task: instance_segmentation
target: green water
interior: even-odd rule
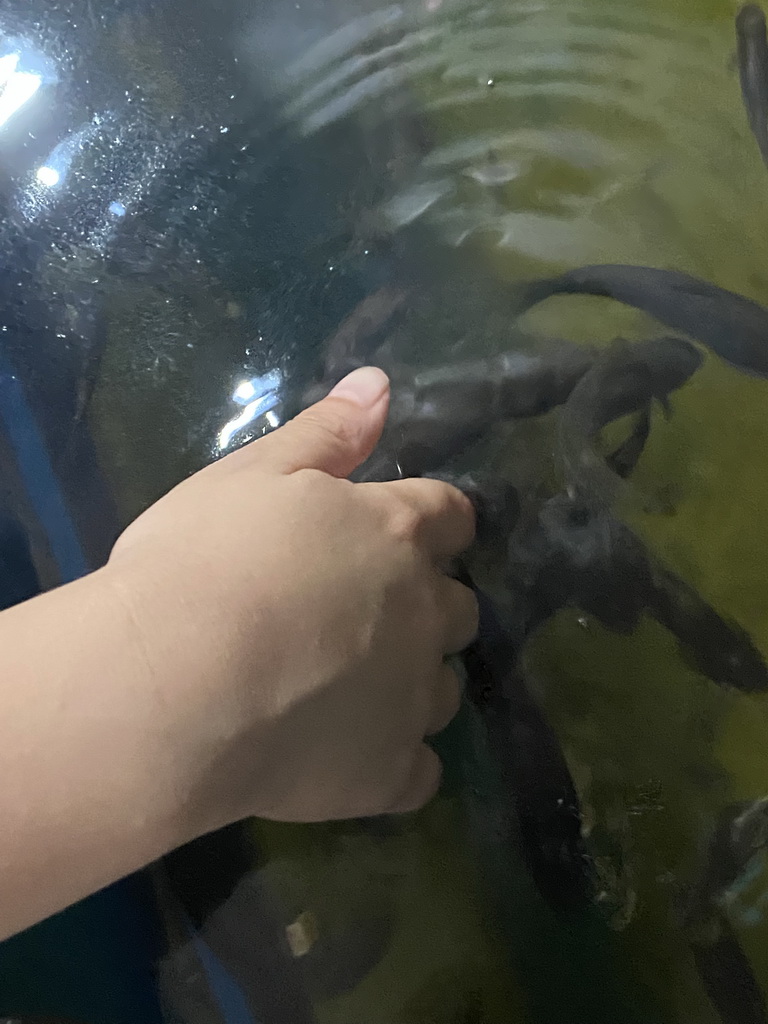
[[[360,92],[341,118],[369,118],[406,83],[429,144],[396,165],[372,208],[356,211],[361,247],[368,232],[429,238],[439,268],[442,250],[453,251],[467,271],[453,290],[456,318],[465,322],[459,354],[487,353],[514,339],[504,319],[504,293],[514,281],[592,262],[627,262],[682,269],[768,304],[768,177],[746,123],[732,61],[735,4],[711,1],[495,3],[417,9],[397,38],[380,33],[340,58],[310,61],[304,78],[286,88],[298,129],[319,140],[334,129],[333,102]],[[387,895],[396,925],[388,953],[352,993],[318,1003],[319,1024],[588,1024],[599,1021],[716,1024],[678,920],[679,891],[696,878],[706,831],[722,805],[768,793],[768,720],[765,700],[723,692],[685,666],[668,634],[648,621],[630,637],[612,636],[574,612],[560,614],[527,651],[527,664],[577,780],[606,882],[606,910],[562,923],[555,920],[534,892],[521,865],[495,865],[466,800],[469,779],[492,788],[490,768],[479,763],[468,712],[445,739],[447,792],[397,836],[375,840],[349,829],[258,826],[274,883],[292,913],[315,912],[321,934]],[[723,613],[741,622],[768,657],[768,382],[747,378],[713,357],[674,400],[671,420],[659,416],[633,481],[641,492],[670,496],[674,515],[644,514],[639,502],[626,513],[653,552]],[[258,340],[237,313],[242,293],[201,266],[198,279],[169,290],[144,284],[115,293],[110,351],[91,414],[126,521],[177,479],[211,459],[228,407],[227,393]],[[659,333],[659,325],[603,299],[569,298],[550,301],[525,318],[527,331],[591,342]],[[768,920],[736,929],[764,990],[768,992]],[[540,477],[552,479],[550,426],[542,422],[520,435]],[[417,344],[438,356],[444,339],[428,319]],[[507,902],[507,915],[494,910],[488,882]],[[767,872],[754,885],[755,899],[768,885]]]

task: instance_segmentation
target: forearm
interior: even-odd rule
[[[129,605],[120,598],[109,570],[103,571],[0,614],[0,712],[3,724],[0,751],[0,938],[10,935],[156,859],[186,837],[180,809],[184,799],[172,761],[174,746],[166,738],[173,711],[167,678],[159,678]]]

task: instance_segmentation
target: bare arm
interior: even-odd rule
[[[416,809],[431,797],[439,784],[440,765],[423,738],[443,728],[458,708],[459,682],[443,658],[464,648],[477,626],[477,609],[470,591],[441,574],[439,566],[470,544],[474,527],[470,504],[456,489],[433,480],[353,485],[343,478],[368,455],[379,435],[388,409],[386,380],[376,371],[359,371],[338,392],[277,432],[210,467],[182,484],[137,520],[119,540],[108,566],[85,579],[0,614],[0,710],[3,724],[0,751],[0,937],[11,934],[152,861],[179,844],[249,815],[307,821]]]

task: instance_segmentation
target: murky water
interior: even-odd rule
[[[624,262],[682,269],[768,304],[768,177],[749,131],[732,62],[734,5],[718,0],[621,3],[421,0],[406,7],[241,13],[238,68],[201,95],[200,124],[222,135],[205,161],[180,176],[138,257],[135,237],[109,295],[110,340],[89,416],[125,522],[188,472],[279,423],[338,323],[383,282],[409,284],[409,316],[393,330],[393,350],[416,365],[483,355],[520,345],[520,333],[598,343],[659,333],[658,325],[614,302],[580,297],[550,300],[515,324],[510,305],[518,281],[589,263]],[[521,864],[502,863],[491,839],[493,774],[479,762],[469,711],[443,740],[448,774],[444,796],[402,829],[372,835],[356,827],[257,828],[269,862],[265,870],[293,922],[315,921],[304,940],[310,948],[332,937],[343,967],[331,984],[318,966],[314,982],[320,1024],[590,1024],[596,1022],[715,1024],[720,1020],[697,973],[681,908],[702,867],[704,841],[719,811],[730,801],[763,797],[768,790],[768,719],[764,700],[721,691],[685,665],[665,630],[647,621],[631,636],[616,636],[573,610],[550,622],[527,653],[527,666],[577,781],[605,895],[593,912],[559,921],[538,897]],[[650,442],[633,479],[642,493],[668,495],[674,514],[645,513],[640,501],[626,513],[649,547],[724,614],[742,623],[768,657],[768,472],[768,381],[748,378],[710,354],[703,369],[673,400],[671,418],[655,413]],[[164,37],[139,25],[114,38],[116,52],[154,84],[158,124],[182,115],[192,93],[179,69],[163,57]],[[730,921],[764,990],[768,992],[768,922],[763,915],[768,872],[761,869],[731,910]],[[514,474],[553,479],[551,424],[546,420],[521,427],[483,455]],[[238,387],[270,372],[279,383],[268,411]],[[362,967],[350,951],[385,926],[388,939]],[[229,91],[246,99],[228,116]],[[249,122],[248,99],[263,105]],[[161,248],[174,231],[181,245]]]

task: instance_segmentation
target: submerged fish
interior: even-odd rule
[[[651,417],[650,405],[639,413],[631,433],[611,454],[606,457],[606,463],[611,470],[622,479],[626,479],[634,469],[645,447],[650,433]]]
[[[721,814],[708,843],[702,875],[689,893],[684,921],[695,963],[703,985],[723,1024],[766,1024],[768,1017],[764,998],[749,961],[740,944],[727,914],[727,907],[734,891],[750,879],[757,856],[763,854],[768,844],[768,799],[764,798],[730,806]]]
[[[449,472],[442,472],[423,475],[449,483],[464,493],[471,501],[475,511],[476,523],[475,540],[478,545],[488,545],[506,539],[518,520],[520,512],[520,498],[517,488],[505,480],[485,474],[467,473],[459,476]]]
[[[723,913],[713,912],[707,923],[708,934],[699,934],[689,940],[695,964],[705,990],[723,1024],[768,1024],[765,1001],[751,965],[727,917]]]
[[[744,628],[737,623],[720,615],[688,584],[671,572],[657,565],[654,569],[654,585],[649,597],[649,609],[652,615],[676,637],[684,657],[698,671],[719,685],[732,687],[747,693],[768,693],[768,670],[763,657]]]
[[[702,342],[723,359],[745,372],[763,377],[768,376],[768,309],[754,301],[682,272],[639,266],[607,264],[581,267],[553,278],[541,280],[525,286],[520,297],[521,308],[525,310],[552,296],[560,294],[585,294],[610,298],[643,311],[668,326]]]
[[[654,560],[638,536],[606,509],[598,509],[563,492],[546,501],[526,529],[518,531],[510,541],[506,586],[516,597],[524,636],[530,636],[540,625],[563,607],[577,607],[598,619],[607,628],[620,633],[631,632],[647,612],[674,635],[683,656],[699,672],[719,685],[733,687],[744,692],[768,692],[768,667],[746,630],[718,614],[693,588]]]
[[[565,910],[588,904],[593,896],[593,867],[582,833],[582,822],[578,794],[559,740],[530,693],[519,667],[517,644],[502,624],[499,614],[490,598],[475,586],[464,571],[457,577],[475,591],[480,608],[480,627],[477,639],[464,654],[468,697],[477,710],[485,728],[491,750],[498,764],[509,808],[506,822],[511,842],[519,841],[524,860],[540,893],[554,909]]]
[[[572,493],[586,493],[608,503],[616,494],[621,484],[621,476],[595,449],[594,440],[601,430],[611,422],[641,410],[648,410],[653,400],[658,400],[668,410],[668,395],[686,383],[702,364],[702,357],[693,344],[680,338],[668,337],[630,343],[620,338],[614,341],[577,383],[561,412],[559,424],[559,453],[566,484]],[[620,456],[620,472],[628,473],[630,466],[630,449],[625,449]],[[647,424],[642,420],[637,438],[647,438]],[[636,462],[639,452],[632,453]]]
[[[517,846],[541,895],[554,909],[563,910],[588,904],[593,894],[593,868],[582,833],[582,819],[577,791],[559,740],[529,690],[520,666],[520,645],[515,631],[507,628],[492,598],[477,586],[462,561],[455,572],[456,578],[476,594],[480,611],[478,636],[462,655],[467,678],[467,696],[480,717],[504,787],[504,817],[505,839]],[[476,513],[478,538],[496,537],[501,532],[508,534],[517,520],[520,505],[517,493],[513,486],[468,476],[453,478],[444,476],[471,498]]]
[[[750,874],[756,859],[768,850],[768,798],[764,797],[751,801],[743,801],[727,807],[720,815],[707,845],[704,870],[696,889],[699,901],[712,902],[720,904],[730,902],[734,891],[742,880]]]
[[[382,344],[382,336],[390,328],[395,315],[404,307],[409,293],[404,289],[386,285],[362,300],[340,325],[332,337],[326,344],[322,381],[329,389],[347,373],[377,358],[377,354]]]
[[[765,14],[757,4],[746,4],[739,11],[735,20],[737,40],[737,59],[743,100],[750,128],[755,138],[764,162],[768,165],[768,36]]]
[[[483,359],[458,363],[417,373],[410,382],[393,388],[389,419],[382,445],[354,476],[357,481],[417,476],[438,470],[486,435],[500,422],[538,416],[565,402],[575,385],[593,363],[595,356],[593,350],[565,341],[553,341],[534,354],[514,350]]]

